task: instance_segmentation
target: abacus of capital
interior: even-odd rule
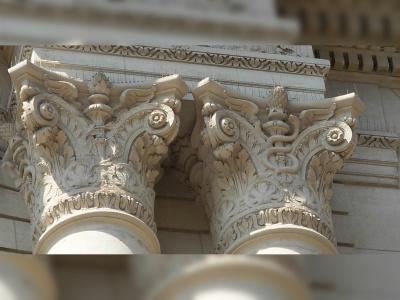
[[[154,218],[155,183],[161,177],[160,164],[167,157],[168,147],[178,134],[181,99],[189,92],[188,85],[176,74],[151,82],[124,84],[111,83],[103,73],[96,73],[90,83],[46,70],[25,60],[9,70],[17,95],[18,108],[16,124],[2,125],[2,136],[8,138],[9,146],[3,161],[4,165],[21,191],[30,211],[33,238],[35,245],[34,253],[135,253],[139,254],[160,253]],[[365,108],[355,94],[320,100],[301,101],[289,99],[284,87],[275,87],[266,100],[241,94],[207,78],[199,83],[192,91],[197,111],[196,125],[191,138],[192,154],[196,152],[199,162],[190,160],[196,167],[190,177],[192,182],[201,183],[196,189],[205,205],[210,221],[212,239],[216,253],[336,253],[330,205],[331,187],[335,173],[353,153],[356,143],[355,129],[357,118]]]

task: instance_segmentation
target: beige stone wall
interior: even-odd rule
[[[10,179],[3,169],[0,172],[0,178],[1,182],[0,189],[0,252],[5,254],[8,253],[32,253],[32,245],[29,216],[28,211],[22,197],[10,183]]]
[[[184,182],[174,176],[170,169],[165,169],[163,179],[157,184],[156,189],[155,217],[158,229],[157,235],[161,246],[162,253],[167,254],[209,254],[213,253],[213,249],[211,239],[209,233],[209,222],[205,212],[204,205],[200,202],[195,200],[192,193],[186,188]]]

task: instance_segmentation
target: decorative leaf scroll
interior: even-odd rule
[[[158,168],[163,156],[167,154],[168,148],[166,144],[163,139],[155,135],[152,135],[146,132],[143,136],[138,138],[135,143],[130,157],[130,161],[137,172],[142,175],[138,177],[142,179],[142,185],[145,186],[153,187],[155,180],[159,174]]]
[[[176,114],[182,105],[176,95],[184,95],[188,88],[178,76],[164,78],[151,84],[136,84],[131,87],[112,82],[101,72],[94,74],[91,82],[79,81],[61,77],[28,62],[23,64],[21,68],[26,68],[26,76],[17,76],[14,83],[16,87],[21,86],[19,93],[18,113],[21,120],[16,126],[0,126],[1,136],[9,140],[10,144],[4,161],[30,207],[31,223],[35,227],[36,239],[52,224],[60,218],[81,209],[91,209],[102,207],[124,210],[138,217],[155,230],[154,215],[154,184],[160,172],[161,161],[166,157],[168,146],[176,137],[179,127],[179,119]],[[164,95],[155,99],[155,90]]]
[[[214,166],[220,175],[216,182],[223,191],[224,196],[234,199],[247,197],[249,193],[249,189],[256,183],[257,179],[256,170],[249,157],[249,155],[246,150],[242,148],[239,142],[235,142],[234,144],[227,144],[230,149],[217,149],[217,151],[230,153],[230,156],[221,161],[215,161]]]
[[[372,136],[374,135],[359,135],[357,143],[357,145],[369,147],[379,148],[392,149],[396,150],[399,148],[400,144],[400,139],[396,137]]]
[[[36,242],[47,228],[53,224],[62,217],[73,214],[78,211],[85,209],[102,208],[110,208],[124,211],[137,217],[142,220],[154,231],[156,231],[156,226],[153,215],[153,211],[128,195],[123,195],[105,191],[99,191],[95,192],[86,192],[75,195],[71,197],[65,197],[57,202],[57,204],[46,209],[43,213],[41,221],[35,224],[34,223],[33,237]]]
[[[311,63],[287,61],[288,60],[273,60],[265,58],[261,58],[248,56],[242,56],[214,53],[210,53],[185,49],[179,49],[161,48],[149,46],[94,46],[72,45],[53,45],[52,48],[68,49],[100,53],[105,53],[113,55],[126,55],[135,57],[157,59],[173,61],[183,61],[198,64],[216,65],[222,67],[229,67],[234,66],[238,68],[269,71],[289,73],[325,76],[329,70],[329,66],[325,65]]]
[[[73,149],[69,142],[67,137],[64,132],[60,130],[57,126],[52,127],[44,127],[36,132],[33,137],[37,144],[37,150],[42,160],[38,165],[38,167],[44,174],[53,175],[55,180],[61,184],[64,172],[71,163],[75,161],[75,154]]]
[[[310,182],[316,191],[320,191],[320,200],[324,199],[328,204],[333,193],[331,189],[332,185],[333,179],[337,170],[343,167],[343,159],[336,153],[325,150],[321,154],[313,156],[310,162],[307,177],[308,181]],[[322,202],[321,205],[325,205]]]
[[[206,149],[213,153],[214,160],[204,159],[205,170],[210,170],[212,187],[209,194],[203,193],[204,201],[211,210],[211,231],[216,249],[223,252],[238,238],[264,226],[276,224],[290,224],[312,228],[333,241],[331,212],[329,202],[332,195],[332,181],[337,169],[343,167],[343,161],[354,152],[355,140],[352,130],[356,121],[351,104],[346,107],[341,103],[340,112],[335,111],[336,107],[334,100],[329,108],[308,109],[298,112],[298,103],[294,114],[289,113],[290,101],[284,87],[275,87],[266,100],[239,94],[207,78],[192,92],[203,115],[203,127],[199,131],[201,138],[201,157],[205,157],[207,153]],[[264,221],[260,221],[262,211],[268,212]],[[349,103],[355,99],[343,98]]]
[[[314,230],[328,238],[332,243],[332,244],[336,246],[336,240],[334,236],[332,228],[326,224],[319,218],[307,211],[288,207],[283,207],[279,208],[271,208],[258,210],[258,211],[239,218],[225,230],[217,241],[216,247],[216,254],[223,254],[233,242],[253,231],[277,224],[288,224],[306,227]]]

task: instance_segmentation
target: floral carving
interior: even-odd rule
[[[371,147],[380,148],[393,149],[397,150],[399,148],[400,144],[400,139],[396,137],[392,137],[378,136],[359,134],[358,137],[357,145]]]
[[[137,217],[142,220],[154,231],[156,230],[156,226],[153,215],[153,211],[148,208],[131,196],[113,192],[101,191],[94,192],[84,192],[70,197],[59,199],[55,205],[46,208],[46,209],[43,213],[41,221],[34,226],[33,231],[33,236],[34,240],[38,240],[42,234],[46,231],[47,228],[63,217],[70,215],[78,211],[86,209],[107,208],[125,211]]]
[[[221,151],[229,154],[219,155],[216,157],[221,157],[222,159],[214,162],[214,167],[219,173],[218,179],[216,181],[221,190],[224,197],[224,201],[232,201],[232,213],[233,215],[239,212],[238,207],[235,206],[238,198],[240,204],[244,203],[246,205],[251,206],[252,200],[249,193],[253,186],[257,181],[256,170],[246,150],[241,147],[240,143],[237,142],[233,144],[227,144]],[[218,149],[213,152],[220,150]]]
[[[221,121],[221,126],[224,133],[229,136],[233,136],[235,134],[237,127],[236,123],[231,119],[229,118],[223,118]]]
[[[174,61],[184,61],[198,64],[217,65],[223,67],[231,67],[233,66],[239,68],[289,73],[302,74],[324,76],[328,73],[329,67],[325,65],[301,62],[295,62],[247,56],[242,56],[221,54],[204,52],[182,49],[160,48],[156,47],[140,46],[83,46],[79,45],[75,46],[67,45],[55,45],[50,47],[72,50],[87,51],[98,53],[106,53],[110,55],[126,55],[136,57],[146,57],[154,59],[158,59]]]
[[[180,108],[179,95],[187,94],[187,87],[179,77],[175,76],[162,79],[162,88],[157,83],[144,83],[144,87],[120,86],[112,84],[103,73],[96,73],[90,83],[74,81],[25,62],[21,67],[31,80],[27,80],[18,92],[19,96],[17,114],[21,116],[14,127],[1,127],[8,137],[10,145],[4,159],[5,166],[21,190],[30,209],[35,241],[55,222],[61,218],[82,209],[94,209],[103,207],[126,211],[139,218],[155,231],[154,214],[154,183],[160,172],[161,161],[166,157],[168,146],[176,137],[179,126],[179,119],[175,112]],[[162,92],[163,97],[158,97],[153,93],[156,89]],[[22,86],[17,83],[22,77],[13,78],[15,86]],[[115,95],[120,101],[110,101],[110,95]],[[87,94],[88,90],[90,94],[85,98],[77,96]]]
[[[149,125],[154,128],[159,129],[157,128],[161,128],[165,125],[167,121],[166,116],[162,111],[157,110],[152,112],[149,117]]]
[[[337,145],[341,143],[344,139],[344,135],[343,131],[339,128],[333,128],[329,130],[327,134],[327,140],[330,145]]]
[[[252,213],[240,218],[227,228],[219,240],[216,246],[216,254],[222,254],[237,240],[241,237],[246,235],[250,232],[276,224],[288,224],[306,227],[314,230],[328,238],[332,243],[332,244],[336,246],[336,241],[332,229],[328,226],[319,218],[307,211],[288,207],[283,207],[279,208],[273,208],[265,209]]]
[[[92,94],[100,94],[107,95],[107,97],[110,93],[110,83],[108,79],[104,74],[105,73],[97,73],[92,77],[92,81],[88,84],[89,92]]]
[[[311,228],[327,237],[331,242],[335,244],[329,201],[332,195],[332,181],[337,169],[341,168],[345,159],[351,155],[355,148],[356,138],[350,125],[343,120],[354,119],[359,115],[353,115],[354,111],[362,112],[362,104],[351,94],[346,97],[328,100],[318,109],[311,107],[293,113],[289,112],[290,101],[284,87],[276,87],[266,99],[257,99],[237,93],[209,79],[205,79],[192,92],[203,117],[196,126],[200,134],[193,133],[193,139],[199,150],[204,166],[203,172],[208,172],[209,192],[202,195],[209,212],[214,245],[217,253],[223,253],[233,242],[255,230],[276,224],[289,224]],[[334,113],[338,102],[341,106],[341,113]],[[344,105],[339,101],[347,101]],[[210,151],[214,157],[209,157]]]
[[[143,136],[138,138],[135,143],[130,157],[130,161],[133,165],[136,170],[140,175],[140,179],[143,180],[143,186],[153,187],[156,177],[160,174],[158,169],[162,158],[168,152],[168,148],[166,144],[163,139],[155,135],[151,135],[147,133]]]

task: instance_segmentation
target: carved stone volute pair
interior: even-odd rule
[[[204,79],[193,92],[198,110],[197,122],[192,139],[193,145],[197,148],[207,174],[204,178],[203,186],[205,190],[202,195],[211,221],[211,231],[215,248],[217,253],[232,252],[242,246],[240,241],[249,237],[259,231],[286,226],[296,229],[303,227],[311,229],[323,236],[335,245],[329,200],[332,194],[332,183],[336,170],[343,166],[343,161],[350,157],[356,145],[356,137],[353,133],[357,122],[356,117],[362,112],[364,107],[355,94],[309,102],[290,101],[284,87],[275,87],[270,93],[268,99],[255,98],[235,92],[209,79]]]
[[[30,210],[35,243],[47,229],[58,221],[80,211],[103,208],[121,211],[134,216],[142,221],[155,232],[156,228],[154,221],[154,184],[160,172],[160,165],[168,150],[168,146],[176,137],[179,127],[179,119],[177,115],[180,109],[180,100],[188,91],[187,85],[176,74],[150,83],[118,84],[111,83],[103,73],[96,73],[90,83],[65,77],[41,68],[26,60],[9,70],[18,96],[18,110],[14,137],[9,139],[9,147],[3,161],[5,167],[11,175],[20,189]]]

